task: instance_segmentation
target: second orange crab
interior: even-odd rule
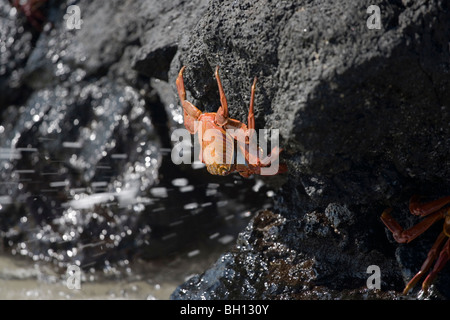
[[[221,105],[215,113],[203,113],[190,102],[186,100],[186,95],[183,77],[184,65],[180,71],[176,81],[177,88],[184,112],[184,124],[186,128],[191,134],[195,134],[200,129],[202,134],[199,137],[202,150],[200,153],[200,161],[206,164],[208,172],[214,175],[227,175],[233,172],[237,172],[244,177],[248,177],[253,174],[261,174],[261,168],[270,166],[273,161],[278,161],[279,153],[282,151],[277,147],[273,148],[270,156],[261,159],[258,154],[262,150],[258,147],[257,153],[248,150],[239,145],[247,163],[243,164],[233,163],[234,154],[225,152],[227,148],[234,149],[234,140],[238,138],[229,134],[226,129],[243,130],[246,137],[245,144],[248,145],[252,130],[255,130],[254,107],[254,100],[256,81],[256,76],[251,89],[251,94],[247,125],[229,117],[227,100],[222,86],[218,71],[219,67],[216,67],[215,74],[219,91]],[[203,133],[210,129],[213,129],[220,133],[220,139],[211,141],[203,138]],[[281,173],[287,171],[286,165],[280,164],[275,174]]]
[[[426,291],[437,275],[444,267],[450,258],[450,207],[444,207],[450,203],[450,196],[445,197],[428,203],[419,203],[419,196],[413,196],[410,201],[409,209],[412,214],[427,217],[419,223],[409,229],[405,230],[401,227],[395,219],[390,215],[391,209],[386,209],[381,216],[382,221],[393,234],[395,240],[399,243],[408,243],[424,232],[438,220],[444,219],[443,231],[439,235],[429,252],[427,257],[420,270],[409,282],[404,289],[404,295],[422,278],[422,276],[430,270],[434,261],[437,260],[433,268],[424,281],[422,285],[423,291]]]

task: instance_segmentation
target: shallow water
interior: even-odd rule
[[[5,254],[0,254],[0,300],[42,300],[103,299],[154,300],[167,300],[176,287],[193,275],[204,271],[221,253],[217,251],[212,253],[196,255],[194,258],[190,252],[150,262],[136,261],[123,267],[113,267],[101,270],[90,270],[81,274],[80,289],[70,288],[70,283],[66,273],[53,265],[41,261],[33,262],[26,258],[16,257]]]
[[[11,258],[12,257],[0,256],[0,299],[67,299],[167,299],[175,287],[176,283],[154,284],[139,277],[134,276],[126,277],[120,280],[107,280],[82,283],[80,290],[69,289],[66,283],[60,276],[55,274],[50,268]]]

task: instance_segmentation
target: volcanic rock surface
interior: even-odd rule
[[[385,207],[393,207],[393,215],[405,229],[422,220],[408,212],[408,200],[416,193],[428,200],[450,195],[450,9],[447,0],[379,1],[381,29],[369,28],[372,1],[264,0],[214,1],[108,1],[108,5],[95,1],[48,1],[41,9],[47,18],[41,31],[35,29],[21,13],[4,0],[0,4],[0,232],[4,250],[39,260],[94,266],[136,256],[152,258],[176,251],[196,239],[211,247],[217,229],[242,230],[234,246],[209,269],[189,279],[171,295],[175,299],[398,299],[406,283],[419,269],[442,227],[440,222],[409,244],[397,244],[379,219]],[[231,117],[246,123],[252,80],[257,77],[255,105],[256,128],[280,130],[281,160],[288,165],[288,174],[250,179],[213,177],[202,170],[174,166],[166,150],[172,148],[171,131],[184,125],[174,81],[182,65],[187,67],[184,78],[189,100],[202,111],[215,112],[219,106],[219,95],[213,72],[218,65]],[[426,296],[415,288],[409,298],[449,299],[450,266],[446,266]],[[80,30],[67,30],[64,17],[67,5],[80,5],[83,22]],[[369,266],[379,266],[381,286],[377,291],[367,287]],[[249,211],[255,213],[251,221],[236,218]],[[269,209],[267,193],[276,201]]]
[[[172,83],[181,65],[187,65],[185,81],[195,103],[205,110],[216,111],[218,98],[217,89],[212,74],[215,66],[219,65],[231,115],[242,122],[246,120],[251,81],[254,76],[258,77],[255,112],[257,128],[279,129],[284,158],[289,167],[287,181],[278,191],[275,211],[259,214],[242,234],[234,251],[226,255],[210,270],[186,283],[173,294],[172,298],[286,298],[311,297],[326,298],[347,296],[348,291],[366,289],[368,265],[379,265],[381,272],[381,299],[388,290],[402,291],[402,279],[407,281],[417,272],[442,227],[441,222],[410,244],[398,245],[380,221],[381,212],[389,206],[394,208],[393,214],[405,228],[422,220],[410,214],[407,207],[409,198],[414,194],[422,195],[426,201],[450,194],[450,151],[450,56],[449,51],[450,11],[446,1],[380,1],[381,29],[368,28],[371,1],[275,1],[256,1],[212,2],[195,28],[182,38],[171,68]],[[449,266],[442,271],[433,291],[436,296],[449,296]],[[354,297],[364,298],[364,293],[354,293]]]

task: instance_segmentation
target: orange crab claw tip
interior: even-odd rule
[[[402,293],[403,295],[407,295],[408,293],[411,289],[412,288],[405,288]]]
[[[422,290],[426,293],[428,290],[431,284],[433,283],[436,276],[436,273],[430,273],[425,279],[422,284]]]
[[[405,287],[403,291],[404,296],[405,295],[414,287],[418,280],[419,279],[415,280],[414,277]]]
[[[419,271],[408,283],[405,287],[403,293],[405,295],[417,284],[422,277],[423,276],[423,272],[421,271]],[[427,279],[423,282],[422,289],[425,293],[426,292],[428,288]]]
[[[415,281],[413,284],[412,281],[410,281],[405,287],[403,291],[403,295],[407,295],[410,290],[412,289],[415,284]]]
[[[183,74],[183,73],[186,67],[184,66],[180,69],[177,80],[176,81],[178,82],[181,76],[182,78]]]
[[[429,288],[429,285],[424,285],[423,283],[422,287],[422,291],[425,293],[427,293]]]

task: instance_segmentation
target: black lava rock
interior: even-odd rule
[[[407,281],[418,271],[431,244],[426,238],[436,239],[438,232],[431,230],[414,242],[426,244],[420,250],[410,245],[397,245],[378,218],[385,207],[394,206],[394,216],[406,227],[418,222],[421,218],[411,216],[407,208],[408,198],[415,194],[436,198],[450,194],[450,90],[450,58],[448,38],[450,31],[450,9],[446,1],[379,1],[381,29],[368,28],[371,1],[278,1],[263,0],[231,2],[212,1],[199,23],[180,43],[179,52],[173,61],[169,78],[173,83],[180,66],[187,65],[185,81],[191,99],[202,110],[215,111],[219,100],[213,70],[219,64],[231,117],[246,122],[251,80],[258,76],[255,111],[257,128],[280,129],[282,158],[289,166],[287,182],[278,190],[276,212],[292,222],[276,232],[280,244],[295,252],[293,265],[300,266],[309,258],[315,271],[313,284],[341,292],[340,297],[346,296],[345,290],[354,290],[364,285],[365,269],[370,264],[380,265],[383,282],[382,290],[402,291],[402,273]],[[203,289],[205,297],[224,298],[280,298],[311,297],[311,287],[302,288],[300,274],[296,276],[295,284],[285,290],[283,275],[268,292],[267,279],[275,276],[273,268],[285,258],[267,256],[269,250],[252,244],[250,251],[238,244],[231,257],[226,255],[210,270],[200,277],[193,278],[174,293],[173,298],[197,298]],[[434,288],[437,296],[449,298],[448,267],[445,267]],[[260,237],[253,223],[242,236]],[[405,258],[411,261],[414,272],[406,271]],[[255,264],[249,262],[256,253],[262,262]],[[258,275],[264,261],[264,275]],[[328,298],[334,295],[320,295],[316,298]],[[402,251],[394,256],[395,247]],[[226,287],[228,291],[214,289]]]
[[[206,173],[189,165],[177,166],[170,160],[171,130],[182,126],[182,117],[171,100],[173,93],[166,82],[170,64],[177,49],[177,40],[184,29],[195,24],[196,18],[205,8],[205,2],[117,1],[100,2],[84,1],[49,1],[46,5],[46,19],[41,30],[35,30],[23,14],[2,0],[0,8],[0,250],[41,262],[51,262],[62,268],[75,263],[84,269],[109,267],[114,263],[124,266],[136,258],[155,259],[181,252],[194,252],[193,257],[202,251],[226,248],[249,219],[250,213],[270,204],[266,187],[259,185],[260,194],[252,190],[256,181],[237,178],[215,179]],[[68,29],[65,20],[66,9],[72,4],[79,5],[82,22],[81,29]]]
[[[248,212],[267,208],[269,186],[274,190],[275,205],[270,210],[260,210],[239,237],[234,247],[202,274],[194,276],[173,293],[172,299],[394,299],[399,298],[404,285],[419,269],[442,226],[439,222],[410,244],[398,245],[378,218],[386,207],[393,207],[393,215],[405,229],[422,220],[408,213],[408,199],[414,194],[424,195],[424,201],[450,194],[450,46],[450,8],[447,0],[388,0],[377,2],[381,20],[380,29],[369,28],[372,17],[371,2],[299,0],[183,1],[108,1],[108,7],[98,1],[48,1],[42,30],[37,30],[5,0],[0,3],[0,172],[0,236],[5,250],[37,260],[56,261],[60,266],[75,262],[86,267],[137,256],[152,258],[184,248],[195,239],[211,247],[217,241],[220,227],[233,233],[247,223]],[[216,112],[220,102],[214,72],[219,65],[231,117],[246,123],[252,80],[258,76],[255,104],[256,128],[279,129],[283,151],[280,158],[288,165],[288,174],[259,180],[213,177],[199,169],[175,167],[170,159],[171,132],[184,124],[174,82],[183,64],[188,97],[201,111]],[[68,30],[63,19],[67,5],[79,4],[83,21],[81,29]],[[442,270],[428,297],[449,298],[449,266]],[[381,288],[373,291],[367,287],[368,267],[379,266]],[[420,297],[417,287],[411,297]]]

